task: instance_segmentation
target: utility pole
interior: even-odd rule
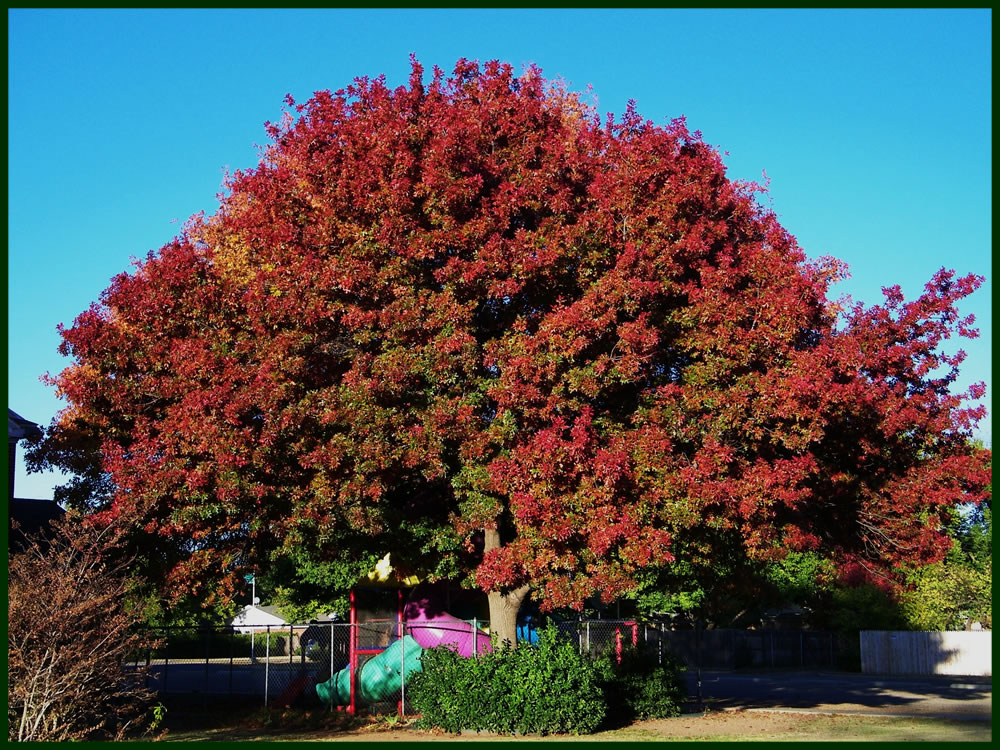
[[[245,581],[251,584],[252,586],[251,607],[257,604],[257,599],[255,593],[255,573],[245,574]],[[255,664],[255,636],[254,631],[251,627],[251,649],[250,656],[251,664]],[[255,625],[252,622],[248,623],[244,622],[244,624]]]

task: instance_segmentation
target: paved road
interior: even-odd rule
[[[172,661],[167,665],[162,663],[152,665],[147,685],[154,690],[180,694],[231,695],[263,698],[266,684],[268,696],[280,697],[299,674],[306,674],[314,678],[320,675],[320,668],[310,663],[288,662],[286,657],[282,661],[271,660],[268,670],[264,669],[264,660],[260,659],[255,666],[237,663],[230,668],[229,663],[213,662],[208,664],[194,660]],[[322,676],[327,678],[329,669]]]
[[[703,670],[701,688],[703,705],[712,709],[761,708],[825,712],[916,716],[990,721],[992,714],[992,684],[988,678],[943,677],[908,678],[832,672],[775,671],[771,672],[733,672]],[[263,665],[235,664],[231,673],[228,664],[189,662],[171,662],[167,670],[163,664],[153,665],[149,687],[175,693],[245,695],[249,701],[262,698],[266,679],[269,695],[279,697],[299,672],[301,664],[272,663],[266,678]],[[697,673],[690,669],[685,676],[688,695],[693,699],[697,696]],[[688,709],[697,710],[697,700],[691,700]]]
[[[988,678],[946,677],[942,676],[909,678],[893,676],[878,676],[831,672],[825,673],[778,672],[754,673],[703,671],[701,688],[704,705],[715,709],[738,708],[768,708],[825,712],[899,715],[978,720],[990,720],[992,715],[992,684]],[[688,694],[693,697],[697,695],[697,673],[691,669],[686,675]]]

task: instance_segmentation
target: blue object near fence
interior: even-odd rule
[[[516,626],[516,638],[517,642],[525,642],[533,645],[538,643],[538,630],[528,617],[525,622],[521,623]]]

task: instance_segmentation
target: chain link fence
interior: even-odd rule
[[[669,623],[660,621],[622,620],[580,620],[559,622],[559,632],[577,643],[581,652],[596,656],[621,653],[624,648],[635,647],[662,662],[664,655],[669,655],[688,668],[723,669],[762,668],[809,669],[836,669],[839,639],[835,633],[803,630],[671,629]]]
[[[251,628],[175,627],[152,629],[151,633],[162,645],[145,653],[148,687],[164,694],[202,694],[208,696],[245,696],[250,700],[263,699],[264,704],[290,705],[301,702],[308,688],[348,665],[350,637],[348,625],[340,623],[316,623],[303,625],[264,626]]]
[[[168,627],[151,629],[150,634],[160,645],[138,656],[132,667],[145,667],[145,685],[161,694],[240,698],[270,706],[303,706],[362,709],[375,713],[405,711],[405,678],[420,668],[420,656],[425,648],[449,644],[465,656],[476,656],[489,649],[488,622],[482,620],[403,623],[401,636],[397,620],[380,620],[353,625],[340,622],[325,622],[296,625],[223,627]]]
[[[154,629],[151,633],[161,644],[138,658],[134,666],[146,666],[146,686],[161,693],[241,698],[268,706],[303,706],[366,709],[374,713],[406,712],[406,677],[419,669],[422,649],[449,643],[464,656],[475,658],[489,648],[488,623],[482,620],[403,623],[386,620],[353,625],[339,622],[235,628],[179,627]],[[829,632],[766,630],[672,630],[666,621],[616,620],[571,620],[555,623],[562,637],[572,640],[582,652],[597,657],[617,654],[633,646],[660,662],[672,656],[685,667],[711,669],[772,668],[798,669],[837,668],[837,636]]]

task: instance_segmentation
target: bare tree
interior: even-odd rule
[[[143,686],[144,669],[131,670],[126,667],[146,646],[136,613],[129,609],[127,598],[129,585],[128,562],[119,552],[115,528],[99,529],[74,515],[54,524],[44,543],[34,538],[23,551],[9,552],[8,649],[8,709],[10,741],[53,741],[126,738],[149,729],[153,694]]]

